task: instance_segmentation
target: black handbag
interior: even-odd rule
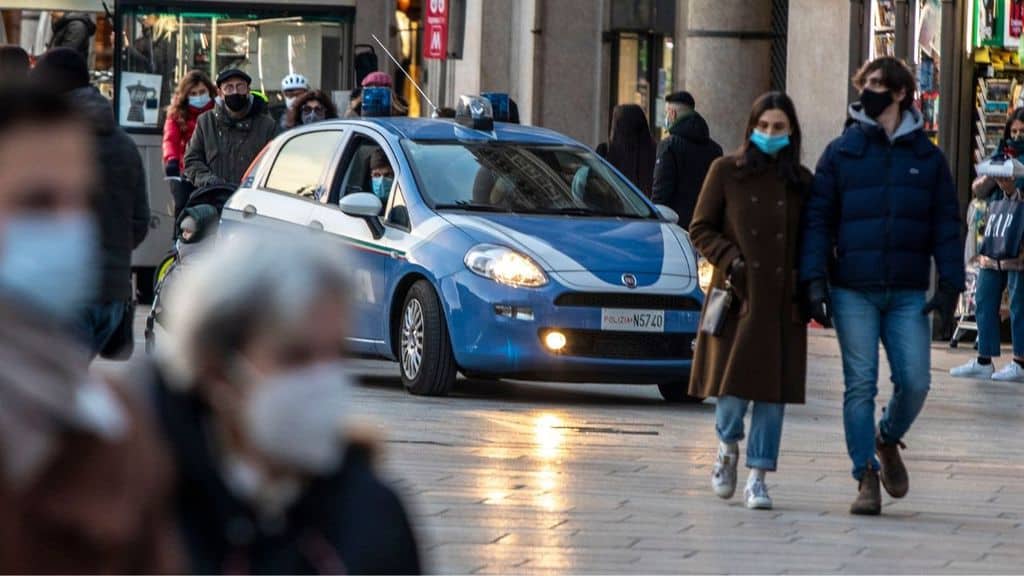
[[[720,336],[725,324],[728,312],[732,304],[733,300],[732,288],[731,284],[727,279],[725,288],[714,288],[709,292],[701,320],[700,327],[700,332],[712,336]]]
[[[100,353],[101,357],[108,360],[127,360],[132,356],[134,349],[134,341],[133,328],[135,312],[135,301],[132,299],[125,303],[126,309],[120,323],[105,344]]]

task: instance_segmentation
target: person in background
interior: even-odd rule
[[[124,387],[89,372],[89,352],[65,328],[80,308],[90,301],[98,269],[99,236],[90,207],[96,166],[93,126],[80,118],[64,98],[38,87],[0,87],[0,247],[0,437],[0,574],[48,573],[181,573],[180,556],[170,510],[170,464],[145,413]],[[60,170],[40,158],[59,159]]]
[[[1021,283],[1021,276],[1024,269],[1024,253],[1012,260],[996,261],[976,253],[984,228],[985,214],[970,215],[967,246],[978,269],[975,294],[975,312],[978,330],[978,357],[949,371],[952,376],[1019,382],[1024,381],[1024,287]],[[981,177],[975,180],[972,188],[976,198],[987,204],[1003,199],[1022,201],[1023,179]],[[1007,121],[1002,142],[1003,147],[995,152],[995,157],[1008,156],[1024,158],[1024,108],[1018,108]],[[1001,355],[1001,311],[1003,291],[1009,288],[1011,330],[1013,346],[1013,360],[996,373],[992,359]]]
[[[344,116],[349,118],[361,116],[362,95],[361,90],[366,88],[377,87],[387,88],[391,90],[391,98],[392,116],[404,116],[408,115],[408,104],[393,90],[391,76],[383,72],[377,71],[371,73],[364,78],[358,95],[354,94],[348,110]]]
[[[82,12],[62,12],[56,11],[51,13],[51,25],[53,35],[47,49],[64,48],[72,49],[80,55],[84,61],[88,62],[89,55],[90,39],[96,32],[96,26],[89,14]]]
[[[902,441],[923,407],[930,388],[930,330],[928,315],[935,310],[946,320],[951,320],[965,278],[959,202],[946,158],[923,131],[923,118],[913,105],[916,83],[913,72],[901,60],[883,56],[864,65],[852,79],[861,96],[848,110],[855,122],[827,147],[817,165],[812,192],[805,209],[800,276],[811,317],[828,328],[834,317],[843,365],[845,388],[843,413],[846,441],[859,491],[849,513],[875,516],[881,513],[881,483],[893,498],[901,498],[909,491],[909,478],[900,453]],[[880,422],[875,421],[879,341],[886,348],[895,390]],[[927,296],[934,262],[938,275],[937,287],[930,301]]]
[[[659,143],[654,171],[652,200],[656,203],[666,205],[679,214],[679,226],[688,230],[699,193],[712,162],[723,154],[721,146],[711,139],[707,123],[697,111],[695,101],[692,95],[685,91],[669,94],[666,98],[665,126],[669,135]]]
[[[411,522],[396,494],[382,482],[373,467],[377,445],[357,424],[345,358],[346,328],[349,323],[347,273],[333,250],[312,239],[262,234],[228,239],[197,261],[168,293],[168,342],[158,360],[157,410],[177,466],[179,516],[194,573],[369,574],[416,574],[422,570]]]
[[[0,45],[0,85],[7,85],[20,83],[24,83],[27,79],[30,67],[30,59],[28,54],[22,47],[15,45]]]
[[[598,146],[597,153],[607,160],[648,197],[651,197],[656,153],[655,143],[643,108],[635,104],[617,105],[613,111],[609,141]]]
[[[338,118],[337,108],[329,97],[324,93],[318,90],[313,90],[305,93],[296,100],[288,111],[284,127],[288,129],[301,125],[307,125],[327,119],[334,119]]]
[[[281,129],[289,128],[295,125],[288,126],[288,119],[294,104],[297,100],[308,92],[311,88],[307,79],[302,75],[293,73],[284,77],[281,82],[281,89],[285,102],[284,110],[279,120]]]
[[[716,397],[716,429],[719,445],[712,475],[712,489],[720,498],[732,498],[737,481],[738,442],[744,438],[744,416],[752,403],[752,412],[746,462],[750,472],[744,493],[747,508],[770,509],[773,505],[765,481],[766,473],[776,470],[782,432],[785,404],[804,403],[807,347],[806,321],[799,307],[797,275],[802,204],[809,193],[812,176],[800,163],[802,133],[792,100],[780,91],[763,94],[754,104],[746,130],[746,140],[738,152],[715,161],[700,194],[690,230],[694,245],[715,267],[711,286],[733,291],[734,299],[720,336],[698,335],[689,393],[696,398]]]
[[[369,159],[372,188],[372,193],[378,197],[382,203],[386,205],[394,180],[394,171],[385,153],[381,149],[377,148],[371,154]]]
[[[199,116],[214,107],[213,95],[217,92],[214,84],[204,72],[193,69],[180,80],[167,113],[164,127],[162,144],[165,175],[170,181],[171,192],[174,203],[174,218],[178,218],[194,188],[189,181],[181,178],[185,150],[194,132]]]
[[[94,87],[89,84],[89,73],[85,62],[77,52],[68,48],[59,48],[43,53],[32,72],[32,77],[43,85],[67,95],[73,106],[90,122],[96,137],[97,164],[101,169],[92,203],[101,229],[102,263],[102,280],[97,299],[82,311],[77,323],[77,329],[88,344],[94,357],[100,353],[123,321],[130,321],[133,300],[131,259],[132,251],[142,243],[149,231],[150,209],[142,160],[135,143],[116,122],[110,102]]]
[[[245,171],[267,143],[278,134],[278,124],[267,114],[267,105],[265,101],[250,94],[251,77],[237,69],[226,69],[219,74],[216,82],[220,95],[213,110],[200,116],[185,154],[185,177],[197,188],[218,184],[238,185]]]

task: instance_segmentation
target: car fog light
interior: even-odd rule
[[[565,335],[558,331],[550,331],[545,335],[544,340],[545,346],[552,351],[557,352],[565,348],[567,343],[567,339]]]

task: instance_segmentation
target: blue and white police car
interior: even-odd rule
[[[489,105],[467,97],[456,121],[384,117],[320,122],[281,134],[259,156],[222,213],[221,234],[239,226],[315,229],[350,249],[338,252],[350,268],[355,288],[350,343],[354,353],[398,361],[404,386],[414,394],[441,395],[449,391],[459,372],[473,378],[657,384],[665,400],[688,401],[687,384],[702,301],[695,250],[670,209],[652,204],[615,169],[579,142],[545,129],[492,122]]]

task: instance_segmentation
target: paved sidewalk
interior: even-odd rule
[[[415,515],[429,569],[443,573],[661,573],[672,572],[1023,573],[1024,564],[1024,385],[949,379],[947,369],[971,356],[971,350],[933,349],[933,392],[921,418],[906,440],[912,491],[900,502],[886,497],[881,518],[852,518],[846,511],[855,491],[841,431],[842,380],[837,346],[831,332],[815,331],[811,341],[809,404],[790,408],[785,427],[780,472],[768,478],[777,509],[769,512],[746,511],[738,497],[728,503],[714,498],[708,485],[715,446],[712,405],[673,407],[661,403],[654,388],[462,382],[450,399],[415,398],[404,394],[391,366],[365,362],[361,371],[376,374],[358,393],[360,407],[384,426],[386,471],[398,482]],[[880,397],[887,400],[892,386],[884,381]]]

